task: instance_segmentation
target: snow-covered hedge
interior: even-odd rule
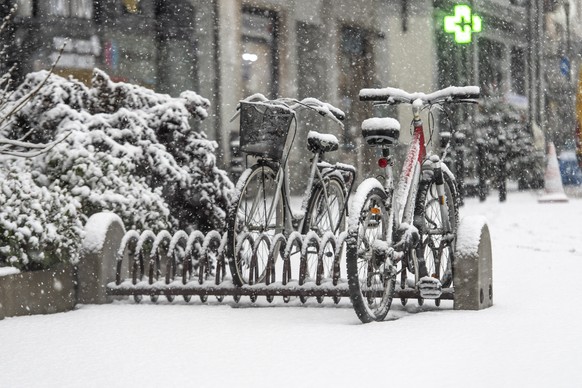
[[[128,228],[161,230],[174,227],[205,230],[224,227],[225,214],[234,188],[225,172],[217,168],[215,156],[216,142],[208,140],[203,132],[196,131],[189,124],[190,117],[206,118],[209,101],[188,90],[175,98],[132,84],[112,82],[104,72],[95,69],[91,87],[74,80],[51,75],[43,87],[2,129],[1,136],[37,143],[46,143],[62,138],[66,139],[42,155],[18,164],[21,172],[13,169],[1,183],[3,192],[12,190],[13,206],[0,208],[0,220],[13,220],[18,213],[29,229],[35,224],[38,231],[45,228],[46,220],[56,216],[48,210],[55,208],[57,218],[70,219],[73,224],[83,222],[94,213],[107,210],[117,213]],[[28,235],[2,224],[3,237],[0,260],[7,260],[4,251],[10,250],[21,267],[27,267],[39,244],[35,245],[34,234]],[[49,76],[45,71],[30,74],[9,98],[14,106]],[[60,248],[68,251],[66,258],[74,260],[80,239],[78,227],[65,231],[56,227],[55,233],[67,243]],[[38,214],[25,212],[26,190],[40,203]],[[0,161],[0,169],[7,171],[15,160]],[[18,183],[27,188],[18,190]],[[40,242],[45,237],[37,236]]]
[[[0,174],[2,182],[0,194],[0,202],[2,206],[0,213],[0,256],[6,264],[23,269],[38,269],[47,267],[54,263],[67,260],[75,263],[78,258],[78,241],[83,235],[83,227],[79,217],[80,202],[58,187],[51,189],[37,185],[31,172],[27,171],[27,163],[15,163],[7,174]]]

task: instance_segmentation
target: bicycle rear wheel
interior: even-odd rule
[[[454,178],[447,168],[443,168],[442,173],[444,183],[445,203],[448,210],[448,215],[450,230],[444,230],[444,225],[438,197],[436,177],[433,173],[431,179],[420,181],[416,202],[414,221],[420,235],[420,242],[417,248],[417,256],[424,259],[428,275],[434,278],[439,279],[443,288],[452,287],[453,275],[453,263],[455,255],[455,243],[459,219],[458,206],[459,200]]]
[[[325,232],[330,231],[337,237],[341,232],[345,230],[347,210],[342,211],[345,204],[346,194],[345,182],[340,174],[331,174],[323,177],[323,181],[317,182],[311,193],[308,203],[302,234],[306,234],[309,230],[313,230],[321,237]]]
[[[351,300],[355,311],[360,320],[364,323],[383,320],[389,311],[393,297],[396,278],[388,245],[391,239],[392,217],[390,204],[387,195],[375,179],[368,179],[361,184],[357,191],[352,209],[347,241],[347,273]]]
[[[251,237],[256,242],[263,233],[272,238],[283,230],[283,203],[282,192],[277,193],[277,173],[268,165],[256,165],[244,172],[236,186],[240,189],[240,193],[235,199],[229,211],[228,222],[228,247],[231,273],[235,284],[240,286],[249,283],[251,266],[251,261],[253,256],[251,244],[237,241],[239,236],[245,235]],[[269,251],[257,251],[255,274],[259,274],[258,278],[253,277],[255,283],[263,281],[268,260]]]

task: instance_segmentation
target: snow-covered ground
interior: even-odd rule
[[[84,305],[75,311],[47,316],[8,318],[0,322],[0,387],[167,387],[180,385],[186,387],[369,387],[373,386],[484,387],[573,387],[582,385],[582,303],[576,290],[582,256],[582,198],[571,197],[567,204],[539,204],[535,193],[509,193],[508,202],[501,204],[492,196],[484,204],[469,198],[460,215],[483,214],[488,218],[492,237],[494,261],[494,307],[481,311],[453,311],[451,303],[443,303],[438,309],[428,300],[422,308],[412,301],[404,308],[396,301],[387,322],[362,325],[345,299],[337,307],[328,300],[322,307],[313,301],[306,306],[278,301],[272,305],[261,299],[256,307],[247,300],[240,304],[211,302],[207,304],[181,302],[137,305],[127,301],[102,306]]]

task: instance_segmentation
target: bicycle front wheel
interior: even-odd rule
[[[328,231],[335,236],[336,242],[341,232],[345,232],[346,226],[347,209],[343,209],[346,204],[346,190],[343,178],[338,174],[332,174],[324,177],[323,181],[318,182],[315,186],[310,195],[303,225],[302,233],[306,234],[310,231],[316,232],[319,237],[323,237]],[[309,274],[311,278],[316,279],[318,270],[321,278],[329,278],[333,273],[333,268],[335,256],[328,253],[321,256],[321,263],[310,263]],[[321,268],[317,268],[319,264]]]
[[[421,181],[418,189],[415,211],[414,222],[420,234],[420,243],[417,248],[417,256],[424,259],[427,271],[427,275],[440,280],[443,288],[452,287],[453,275],[453,264],[455,253],[455,243],[459,218],[458,211],[458,196],[454,178],[447,168],[443,168],[442,172],[444,184],[444,203],[448,212],[448,221],[450,228],[446,231],[437,190],[436,175],[432,175],[431,179]]]
[[[351,212],[347,243],[347,273],[351,300],[356,313],[360,320],[364,323],[383,320],[389,311],[393,297],[396,277],[393,268],[389,247],[391,236],[392,221],[391,207],[387,195],[378,181],[374,179],[368,179],[361,184],[356,194]]]
[[[262,234],[272,238],[283,230],[283,200],[281,191],[277,192],[277,175],[273,169],[266,165],[256,165],[245,171],[236,186],[241,189],[229,210],[228,227],[228,248],[230,260],[230,268],[234,283],[240,286],[250,282],[255,283],[263,281],[268,260],[269,252],[264,250],[263,246],[258,246],[256,254],[256,261],[251,269],[253,258],[253,246],[247,241],[258,241]],[[238,242],[240,236],[251,236],[250,240],[246,238]]]

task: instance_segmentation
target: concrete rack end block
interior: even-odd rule
[[[90,217],[86,224],[85,229],[86,234],[83,243],[81,257],[77,268],[78,278],[78,303],[87,304],[101,304],[110,302],[111,298],[107,297],[106,287],[109,282],[115,281],[116,271],[116,256],[125,232],[125,227],[120,217],[113,213],[107,212],[101,212]]]
[[[457,236],[455,257],[453,265],[454,279],[454,310],[479,310],[487,308],[493,305],[492,264],[492,251],[490,234],[486,218],[482,216],[471,216],[463,218],[459,226]]]

